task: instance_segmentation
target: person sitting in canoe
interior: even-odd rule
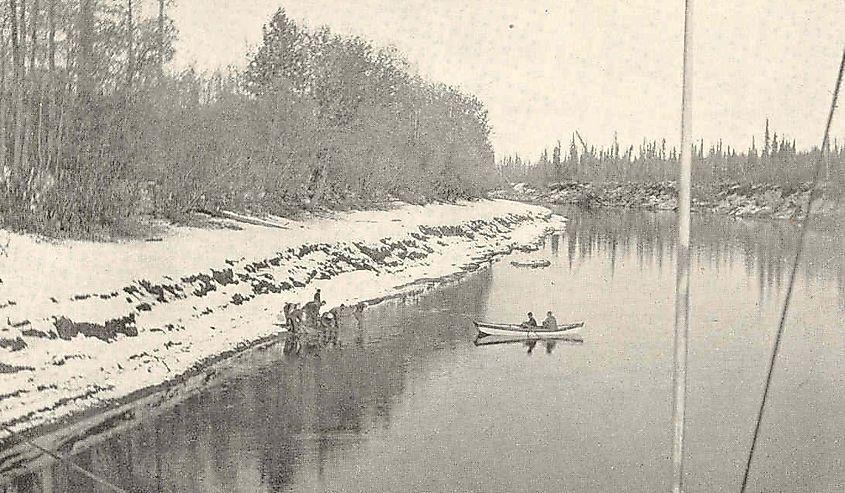
[[[557,320],[553,315],[551,311],[547,311],[547,316],[542,325],[544,329],[549,330],[557,330],[558,328]]]
[[[534,317],[532,312],[528,312],[527,317],[528,315],[528,320],[524,321],[521,325],[523,327],[537,327],[538,325]]]

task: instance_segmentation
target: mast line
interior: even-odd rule
[[[806,203],[806,212],[802,221],[797,250],[793,259],[792,267],[782,310],[769,361],[763,393],[756,419],[751,446],[747,457],[740,492],[744,493],[747,487],[751,465],[758,441],[759,433],[769,393],[772,377],[782,338],[793,292],[797,272],[800,262],[805,242],[805,237],[809,227],[813,204],[817,197],[817,187],[823,167],[826,150],[829,148],[830,130],[837,105],[838,98],[845,69],[845,49],[842,56],[829,110],[822,142],[811,183],[810,194]]]
[[[681,493],[683,489],[683,465],[687,367],[689,319],[690,255],[690,232],[692,137],[692,90],[693,58],[692,53],[693,31],[692,17],[694,0],[685,0],[682,99],[681,130],[681,159],[678,183],[678,244],[676,256],[676,292],[674,346],[673,399],[672,489],[673,493]]]

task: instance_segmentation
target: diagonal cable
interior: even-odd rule
[[[842,60],[841,60],[823,138],[822,144],[816,164],[812,179],[807,207],[802,223],[797,250],[793,262],[786,294],[768,367],[767,375],[762,398],[757,416],[750,450],[748,455],[743,477],[741,489],[742,493],[746,491],[750,468],[755,451],[762,420],[767,400],[774,367],[777,358],[791,300],[797,272],[803,249],[805,236],[809,226],[813,203],[817,197],[817,185],[821,173],[825,152],[829,145],[829,135],[845,68],[845,50],[843,50]]]

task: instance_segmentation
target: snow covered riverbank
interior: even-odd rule
[[[284,302],[307,302],[318,287],[329,307],[382,298],[418,288],[422,279],[436,279],[474,268],[496,256],[534,244],[545,230],[562,228],[564,219],[541,207],[505,201],[477,201],[454,205],[398,206],[392,210],[343,213],[326,218],[303,221],[276,220],[274,228],[219,220],[220,229],[174,228],[162,241],[118,243],[48,242],[0,230],[0,242],[5,245],[0,257],[0,423],[18,431],[55,421],[78,412],[100,406],[143,389],[175,378],[217,357],[278,332]]]

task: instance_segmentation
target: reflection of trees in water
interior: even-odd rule
[[[352,448],[369,428],[388,425],[396,397],[404,392],[409,360],[425,362],[443,349],[443,341],[468,341],[467,334],[455,329],[457,314],[472,314],[481,309],[491,281],[489,269],[405,304],[395,300],[361,313],[345,312],[341,319],[341,338],[348,342],[341,347],[299,357],[283,357],[281,344],[255,350],[243,361],[255,369],[233,375],[158,416],[141,418],[149,409],[138,409],[138,420],[130,429],[114,434],[73,455],[72,460],[130,491],[245,491],[258,482],[271,491],[285,491],[303,464],[316,464],[319,474],[330,452]],[[52,465],[14,479],[18,492],[60,491],[65,492],[100,491],[89,479],[60,465]],[[360,334],[365,321],[367,334]],[[88,430],[92,434],[107,430]]]
[[[799,226],[785,221],[742,220],[714,214],[695,214],[692,219],[692,244],[694,261],[717,270],[733,267],[736,262],[742,262],[749,277],[756,278],[761,297],[765,298],[782,290],[787,279],[793,256],[798,246]],[[674,247],[677,234],[675,215],[670,213],[646,213],[609,209],[590,212],[569,209],[564,213],[569,219],[563,239],[570,268],[575,262],[599,252],[608,257],[612,273],[620,258],[631,256],[637,259],[639,265],[651,265],[661,270],[665,266],[674,269]],[[845,306],[845,271],[843,235],[845,228],[839,221],[826,220],[815,226],[807,236],[800,273],[810,285],[820,281],[833,281],[838,285],[840,302]]]

